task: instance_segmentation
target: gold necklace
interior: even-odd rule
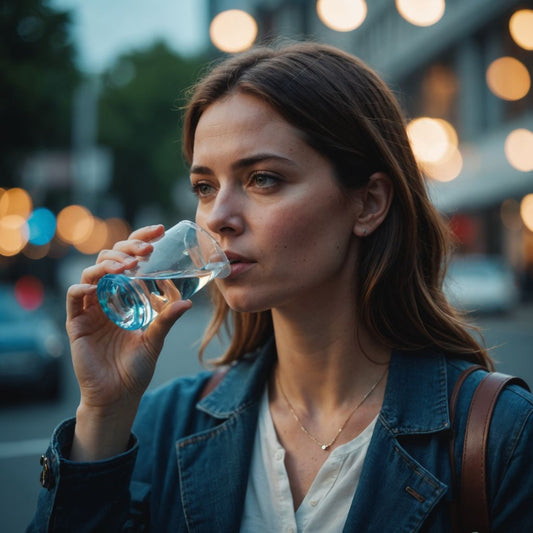
[[[372,386],[350,413],[338,430],[332,440],[327,443],[322,443],[306,429],[293,407],[285,393],[280,381],[278,372],[276,372],[276,381],[282,395],[291,413],[294,418],[299,425],[301,431],[314,442],[321,447],[322,450],[327,451],[336,441],[353,415],[363,404],[381,382],[387,372],[388,367],[379,378]]]

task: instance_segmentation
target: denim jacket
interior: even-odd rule
[[[211,374],[204,372],[193,378],[181,378],[144,396],[135,423],[130,448],[120,456],[92,463],[74,463],[67,459],[75,421],[66,421],[57,428],[46,454],[44,482],[34,520],[27,531],[104,532],[134,531],[214,533],[238,532],[245,498],[260,399],[276,358],[273,342],[233,365],[215,390],[202,399],[202,391]],[[470,363],[447,358],[443,354],[395,352],[392,357],[383,405],[372,437],[357,490],[343,532],[451,532],[450,506],[456,492],[452,484],[448,449],[450,432],[449,397],[459,373]],[[493,532],[533,532],[533,396],[513,384],[504,390],[496,406],[490,432],[487,465],[489,503]],[[462,443],[468,407],[475,386],[483,377],[485,371],[476,371],[468,379],[459,398],[457,424],[458,442]],[[462,447],[459,443],[454,456],[460,469]]]

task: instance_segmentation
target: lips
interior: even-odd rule
[[[250,268],[256,262],[241,255],[230,251],[226,251],[225,253],[230,263],[231,269],[231,274],[227,277],[231,278],[236,276],[242,273]]]

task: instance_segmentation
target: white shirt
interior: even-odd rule
[[[320,469],[304,499],[295,513],[288,477],[284,462],[285,450],[279,443],[268,406],[268,393],[266,389],[261,402],[258,422],[240,532],[245,533],[325,533],[342,532],[355,493],[377,417],[369,425],[361,434],[351,441],[334,449]]]

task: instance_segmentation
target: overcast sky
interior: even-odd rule
[[[51,0],[51,7],[73,11],[73,21],[74,37],[78,48],[81,68],[91,72],[98,72],[109,66],[118,55],[132,49],[144,47],[156,39],[164,38],[172,48],[185,55],[191,55],[204,47],[207,41],[207,28],[205,0]]]

